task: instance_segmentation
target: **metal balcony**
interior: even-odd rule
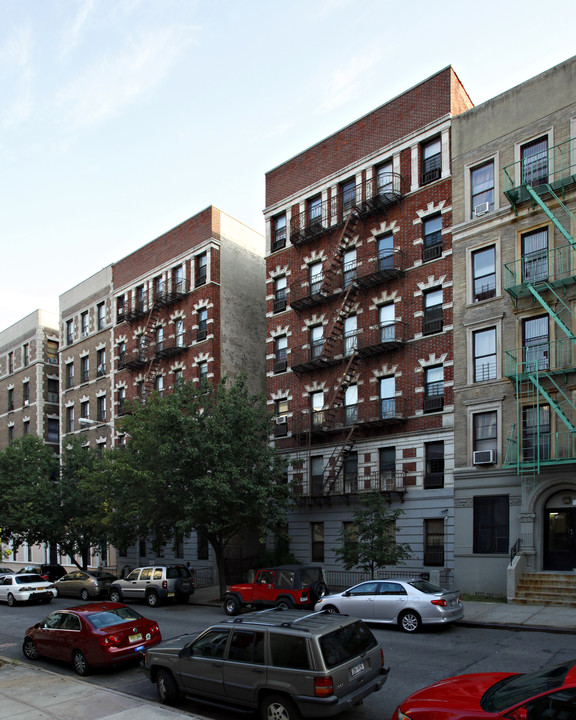
[[[290,304],[291,308],[298,311],[309,308],[327,301],[333,295],[330,293],[326,294],[322,292],[323,279],[315,282],[303,281],[297,281],[290,286]]]
[[[406,492],[405,475],[404,471],[376,471],[368,475],[360,475],[356,473],[347,473],[341,472],[334,482],[327,486],[323,475],[313,476],[294,487],[295,494],[300,498],[316,498],[342,496],[354,496],[374,492],[390,495],[396,494],[402,498]]]
[[[318,369],[328,368],[341,363],[344,360],[342,339],[341,338],[331,347],[330,352],[326,352],[326,343],[325,338],[321,343],[317,343],[312,346],[308,345],[303,347],[292,350],[291,357],[291,368],[293,372],[300,374]]]
[[[356,276],[356,282],[361,289],[364,289],[390,281],[394,279],[405,275],[405,251],[398,249],[382,251],[377,258],[369,259],[366,263],[359,267]]]
[[[358,354],[362,357],[368,357],[395,350],[405,345],[406,323],[399,321],[391,323],[382,323],[368,328],[358,335]]]
[[[504,288],[514,300],[524,297],[533,296],[530,286],[561,289],[576,283],[576,267],[574,246],[567,244],[562,246],[548,250],[543,250],[528,254],[518,260],[504,264]]]

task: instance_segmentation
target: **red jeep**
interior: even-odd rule
[[[226,614],[233,616],[238,614],[243,607],[259,608],[276,606],[288,609],[301,608],[309,609],[314,607],[315,603],[328,592],[322,568],[318,566],[287,565],[258,570],[253,583],[234,585],[227,590],[224,600],[224,607]]]

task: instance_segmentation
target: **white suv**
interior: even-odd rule
[[[114,602],[122,602],[130,600],[145,600],[149,606],[154,607],[160,602],[167,600],[186,602],[194,591],[194,581],[188,568],[180,565],[172,566],[152,566],[137,568],[131,571],[127,578],[117,580],[112,583],[109,590],[109,598]]]

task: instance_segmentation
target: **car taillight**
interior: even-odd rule
[[[384,655],[383,650],[381,647],[380,649],[381,663],[381,667],[384,667]]]
[[[166,580],[162,581],[162,587],[163,589],[167,589],[168,588],[168,584]]]
[[[117,645],[120,643],[120,639],[118,636],[114,635],[108,635],[104,637],[103,637],[101,641],[103,644],[108,645]]]
[[[442,598],[443,599],[431,600],[431,602],[432,604],[438,606],[446,607],[448,604],[446,600]]]
[[[314,680],[314,688],[316,697],[327,697],[333,695],[333,680],[331,676],[326,677],[316,677]]]
[[[156,634],[160,632],[159,627],[157,624],[150,629],[151,634]]]

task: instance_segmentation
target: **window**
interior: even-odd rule
[[[14,427],[13,425],[9,425],[8,428],[8,442],[11,443],[13,442],[14,438]]]
[[[89,318],[88,311],[82,312],[80,317],[81,323],[81,336],[86,337],[89,332]]]
[[[479,302],[496,296],[496,269],[495,257],[496,253],[495,246],[490,246],[472,253],[473,293],[473,302]]]
[[[379,449],[379,468],[380,490],[394,489],[396,485],[396,448],[392,446],[393,447],[384,447]]]
[[[276,338],[275,343],[274,374],[287,371],[287,339],[286,335],[281,335]]]
[[[393,238],[392,232],[378,237],[377,241],[378,245],[378,271],[393,269],[394,265]]]
[[[164,328],[161,326],[155,328],[155,353],[161,353],[164,349]]]
[[[379,306],[378,312],[379,318],[379,340],[383,343],[395,340],[395,311],[394,304]]]
[[[311,522],[311,562],[324,562],[324,522]]]
[[[154,388],[160,397],[162,397],[164,392],[164,378],[162,375],[158,375],[155,379]]]
[[[442,365],[430,367],[425,369],[424,408],[425,413],[442,411],[444,404],[444,369]]]
[[[287,435],[287,431],[288,425],[287,426],[288,403],[288,399],[284,398],[275,400],[275,424],[274,437],[283,437]]]
[[[9,351],[8,356],[8,373],[11,374],[14,372],[14,353]]]
[[[122,367],[125,361],[126,347],[126,343],[123,341],[118,344],[118,363],[119,369]]]
[[[507,554],[509,549],[509,496],[476,496],[473,500],[473,552],[484,554]]]
[[[177,318],[174,322],[174,326],[175,346],[179,348],[184,348],[184,323],[182,318]]]
[[[346,390],[344,396],[344,426],[351,426],[356,424],[358,419],[358,384],[350,384]]]
[[[123,415],[125,411],[126,392],[125,387],[121,386],[123,387],[118,388],[117,395],[117,407],[118,407],[117,411],[118,415]]]
[[[286,246],[286,235],[287,223],[285,213],[272,218],[272,252],[283,248]]]
[[[310,482],[311,494],[314,496],[322,495],[323,483],[324,462],[323,455],[311,456],[310,467]]]
[[[424,292],[424,310],[423,335],[435,334],[441,332],[443,328],[443,310],[442,306],[443,300],[443,292],[441,288]]]
[[[80,358],[81,372],[81,383],[88,382],[89,378],[89,356],[84,356]]]
[[[344,324],[344,355],[347,356],[351,355],[356,351],[358,342],[357,315],[351,315],[346,318]]]
[[[138,400],[140,404],[144,404],[146,397],[146,388],[143,380],[139,380],[136,385],[136,392]]]
[[[308,225],[312,227],[315,226],[322,226],[322,207],[321,196],[316,196],[316,197],[309,199],[307,203],[307,213]]]
[[[489,412],[475,413],[472,420],[473,444],[473,453],[482,453],[481,457],[474,455],[473,460],[475,464],[481,460],[484,462],[491,459],[495,461],[496,457],[497,443],[497,411],[487,411]]]
[[[99,349],[96,354],[97,370],[97,377],[103,377],[106,373],[106,349]]]
[[[141,312],[145,312],[146,295],[144,286],[141,285],[136,288],[136,307],[137,311]]]
[[[473,351],[474,373],[474,382],[479,382],[496,379],[497,374],[496,335],[496,327],[473,332]]]
[[[198,326],[196,340],[199,341],[206,339],[207,335],[207,308],[199,308],[197,312],[197,316]]]
[[[378,195],[385,195],[393,191],[393,181],[392,162],[379,164],[376,168],[376,178]]]
[[[28,366],[29,362],[29,346],[27,343],[23,345],[22,350],[22,363],[24,367]]]
[[[324,345],[323,332],[323,325],[317,325],[310,328],[310,355],[311,359],[319,358],[322,354]]]
[[[48,363],[53,364],[58,364],[58,344],[56,341],[48,340],[47,343],[47,348],[46,350]]]
[[[67,345],[71,345],[73,343],[74,339],[74,321],[69,319],[66,323],[66,339]]]
[[[523,350],[524,372],[538,372],[549,368],[549,315],[545,315],[539,316],[523,320],[522,324],[523,334]]]
[[[125,318],[125,302],[124,295],[116,298],[116,311],[117,323],[122,323]]]
[[[523,450],[522,457],[525,462],[533,462],[535,463],[551,459],[551,428],[550,405],[534,405],[522,407],[522,432]]]
[[[344,494],[356,493],[358,489],[358,453],[355,451],[351,451],[346,454],[343,467],[344,487]]]
[[[342,210],[344,213],[350,210],[355,205],[356,197],[356,188],[354,179],[350,179],[341,184],[340,188],[341,192],[342,206]]]
[[[80,405],[80,418],[90,418],[89,402],[90,401],[83,401]]]
[[[237,628],[233,634],[229,649],[228,658],[230,661],[244,663],[262,665],[264,664],[264,647],[265,633],[251,630],[238,630]]]
[[[386,377],[380,378],[379,384],[380,400],[380,416],[383,418],[393,418],[396,414],[395,381],[395,376]]]
[[[47,402],[54,404],[59,402],[59,385],[58,380],[49,378],[47,382]]]
[[[522,235],[521,240],[522,268],[522,281],[528,283],[538,283],[548,280],[548,228],[541,228],[539,229]]]
[[[50,443],[59,443],[59,423],[58,419],[49,418],[47,424],[47,441]]]
[[[196,285],[197,287],[206,283],[207,281],[207,256],[206,252],[196,256],[195,262],[196,272]]]
[[[7,407],[8,411],[10,411],[14,410],[14,390],[15,389],[12,388],[8,389],[7,402]]]
[[[357,269],[357,258],[356,249],[352,249],[345,252],[343,258],[343,284],[344,288],[349,287],[356,277]]]
[[[439,137],[422,145],[422,165],[421,186],[434,181],[441,177],[442,158],[441,157],[441,141]]]
[[[444,441],[437,441],[425,443],[425,468],[424,481],[423,485],[425,489],[438,488],[444,487]]]
[[[423,261],[429,261],[437,258],[442,255],[442,216],[438,214],[424,220],[423,225]]]
[[[174,293],[179,294],[184,293],[184,287],[183,266],[179,265],[172,269],[172,288]]]
[[[311,393],[310,397],[311,407],[311,425],[312,429],[322,429],[324,422],[324,391],[316,391]]]
[[[106,325],[106,309],[105,302],[97,303],[97,326],[98,330],[104,329]]]
[[[287,305],[286,294],[287,281],[285,276],[275,278],[274,283],[274,299],[273,312],[276,313],[285,310]]]
[[[154,297],[156,301],[162,301],[165,295],[165,284],[164,277],[161,275],[154,278],[153,284],[154,290]]]
[[[66,388],[69,389],[74,387],[74,364],[75,363],[71,362],[66,364]]]
[[[309,277],[310,295],[318,294],[321,290],[323,281],[323,267],[321,262],[317,262],[309,264]]]
[[[106,422],[106,396],[102,395],[97,397],[97,420],[100,422]]]
[[[184,382],[183,371],[181,368],[176,368],[178,369],[175,369],[173,374],[174,376],[173,385],[175,389],[180,388],[183,386]]]
[[[23,387],[23,404],[24,406],[28,406],[30,402],[30,387],[29,382],[23,382],[22,389]]]
[[[27,435],[30,434],[30,421],[27,419],[23,421],[23,435]]]
[[[203,361],[198,363],[198,376],[199,384],[202,385],[208,382],[208,365],[207,361]]]
[[[486,163],[471,169],[470,177],[471,183],[471,201],[472,217],[480,216],[494,209],[494,162],[490,161]]]
[[[424,566],[444,566],[444,518],[428,519],[424,520]]]
[[[75,426],[75,420],[74,407],[72,406],[66,408],[66,430],[68,434],[74,432]]]
[[[521,180],[522,184],[538,185],[548,182],[548,137],[542,137],[538,139],[522,145],[520,149],[521,157]]]

